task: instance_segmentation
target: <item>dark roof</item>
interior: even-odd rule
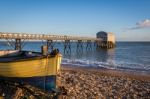
[[[100,34],[98,33],[102,34],[107,34],[107,32],[101,31],[96,34]]]

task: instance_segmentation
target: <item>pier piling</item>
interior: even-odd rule
[[[86,49],[91,50],[92,48],[92,44],[91,40],[87,40]]]
[[[67,53],[71,52],[71,45],[70,40],[65,40],[64,45],[64,52],[68,52]]]
[[[77,43],[77,51],[79,49],[83,49],[83,44],[82,40],[78,40]]]
[[[21,39],[15,39],[15,50],[21,50],[22,46],[21,48]]]

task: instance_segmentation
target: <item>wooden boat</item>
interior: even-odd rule
[[[44,55],[39,52],[21,51],[7,51],[7,55],[5,51],[0,51],[1,56],[0,57],[0,80],[5,80],[12,81],[25,84],[29,84],[42,89],[49,91],[56,88],[56,76],[60,68],[61,60],[62,57],[60,53],[59,54],[56,50],[51,53],[46,55]]]

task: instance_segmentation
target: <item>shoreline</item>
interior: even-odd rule
[[[146,73],[141,73],[129,71],[117,70],[113,69],[109,69],[96,67],[89,67],[77,66],[65,65],[61,65],[61,70],[72,70],[87,71],[94,72],[98,72],[105,75],[112,76],[116,76],[121,77],[121,76],[135,79],[140,80],[150,81],[150,75]]]

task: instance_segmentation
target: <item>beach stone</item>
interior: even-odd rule
[[[127,97],[125,96],[123,96],[122,99],[127,99]]]
[[[61,99],[108,99],[106,98],[111,99],[150,99],[150,81],[141,81],[136,79],[132,79],[128,77],[110,75],[104,72],[105,73],[100,72],[96,70],[96,71],[78,69],[74,69],[68,70],[62,69],[61,72],[62,73],[57,76],[59,76],[58,79],[60,82],[61,86],[65,86],[63,87],[67,90],[67,94],[62,96],[64,97]],[[1,90],[4,86],[4,84],[0,84],[0,93],[2,96],[2,93],[6,93],[9,96],[8,91],[13,90],[9,93],[14,92],[14,94],[17,89],[17,87],[12,87],[8,88],[10,85],[8,85],[7,84],[7,89],[3,90]],[[51,98],[46,98],[52,96],[50,95],[46,95],[48,94],[42,91],[40,92],[30,86],[26,86],[32,90],[30,91],[35,91],[34,95],[41,97],[44,95],[46,99],[53,99]],[[22,96],[32,97],[32,95],[31,94],[24,91]]]
[[[2,97],[5,97],[7,95],[4,93],[2,93]]]

